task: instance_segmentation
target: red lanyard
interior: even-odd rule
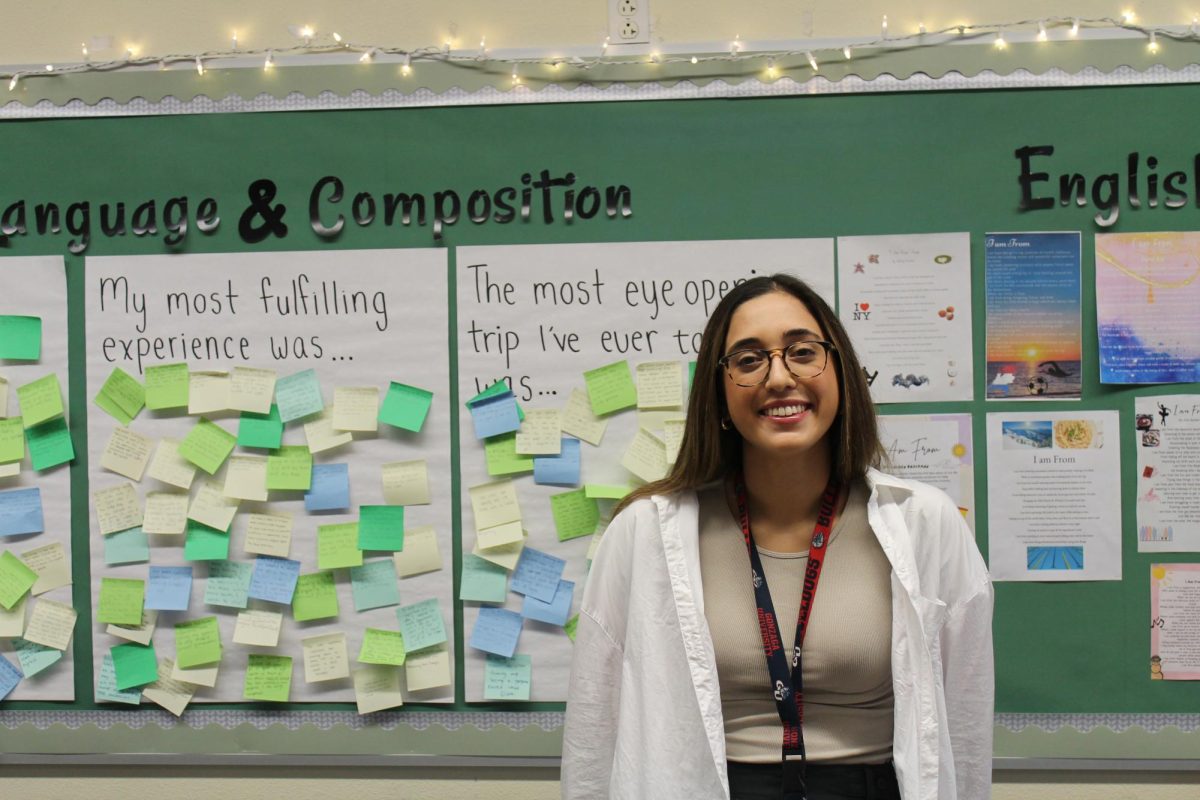
[[[832,477],[823,491],[809,551],[798,616],[794,648],[789,665],[787,656],[783,653],[778,624],[762,564],[751,531],[744,478],[739,474],[734,482],[739,518],[751,565],[760,631],[771,682],[771,690],[784,730],[783,751],[784,797],[804,797],[804,767],[806,759],[802,730],[803,716],[803,689],[801,652],[833,524],[840,487]]]

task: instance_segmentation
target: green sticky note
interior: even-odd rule
[[[101,578],[99,598],[98,622],[122,625],[141,625],[145,588],[145,581],[136,579],[110,578]]]
[[[324,570],[356,566],[363,564],[362,551],[358,548],[359,523],[342,523],[344,524],[322,525],[318,526],[318,568]]]
[[[12,609],[21,598],[31,589],[38,579],[38,575],[16,556],[6,550],[0,557],[0,606],[7,610]]]
[[[419,433],[423,425],[432,403],[433,393],[426,390],[392,381],[379,413],[378,420],[392,426]]]
[[[321,412],[324,407],[319,382],[314,370],[310,369],[276,380],[275,395],[282,421],[286,423]]]
[[[688,361],[688,386],[689,394],[694,383],[694,378],[695,376],[697,361]]]
[[[189,369],[187,363],[178,363],[148,367],[145,371],[145,406],[151,410],[159,410],[188,407],[189,399]]]
[[[534,456],[516,453],[516,432],[485,439],[484,443],[486,464],[489,475],[500,476],[530,472],[534,469]]]
[[[57,374],[51,373],[31,382],[18,387],[17,391],[23,422],[27,429],[47,421],[61,416],[65,413]]]
[[[573,642],[575,641],[576,637],[577,628],[579,620],[579,615],[577,614],[570,618],[564,626],[564,630],[569,639]]]
[[[175,624],[174,628],[176,651],[176,664],[182,668],[188,668],[220,661],[222,650],[217,617],[211,616]]]
[[[245,676],[244,691],[244,699],[285,702],[289,700],[293,663],[292,657],[271,655],[249,654]]]
[[[599,520],[598,504],[595,499],[587,497],[585,489],[577,489],[572,491],[556,494],[550,497],[552,512],[559,541],[564,541],[595,533]]]
[[[281,446],[283,427],[278,406],[272,403],[270,410],[267,414],[261,414],[245,412],[241,414],[237,440],[239,445],[246,448],[254,448],[275,450]]]
[[[400,666],[405,664],[406,652],[401,632],[370,628],[365,628],[363,642],[357,659],[359,663],[380,664]]]
[[[357,545],[360,550],[399,551],[403,549],[404,535],[404,507],[397,505],[365,505],[360,507],[360,518],[358,528],[358,540]]]
[[[507,597],[508,585],[508,571],[503,567],[469,553],[463,553],[459,600],[494,603],[504,603]]]
[[[631,487],[623,485],[587,484],[583,487],[585,492],[585,496],[589,498],[602,499],[613,499],[618,500],[623,498],[632,491]]]
[[[128,425],[145,405],[145,389],[139,381],[118,367],[112,371],[94,402],[124,425]]]
[[[397,605],[401,603],[394,560],[389,558],[384,560],[365,562],[360,566],[350,567],[350,573],[355,610],[359,612],[382,607]]]
[[[333,574],[329,572],[318,572],[299,576],[293,598],[292,605],[294,619],[298,622],[337,617],[339,613],[339,603]]]
[[[33,468],[39,472],[73,460],[75,455],[69,429],[65,418],[61,417],[27,429],[25,433]]]
[[[179,445],[178,454],[209,474],[214,474],[221,466],[232,451],[236,443],[236,437],[226,431],[218,425],[205,417],[201,418]]]
[[[116,679],[116,689],[123,690],[152,683],[158,680],[158,667],[157,658],[153,645],[143,645],[131,642],[111,647],[111,653]]]
[[[228,533],[202,524],[192,520],[188,520],[184,550],[184,559],[190,561],[222,561],[228,558],[230,537]]]
[[[22,418],[18,417],[0,419],[0,464],[16,462],[23,460],[25,453],[25,434]]]
[[[37,361],[40,357],[41,351],[42,321],[40,317],[8,315],[0,315],[0,359]]]
[[[622,360],[608,365],[584,372],[586,386],[593,413],[597,416],[603,416],[618,411],[637,406],[637,391],[627,361]]]
[[[511,391],[507,383],[501,380],[484,389],[484,390],[466,402],[465,404],[469,406],[480,400],[481,400]],[[523,422],[525,417],[522,407],[517,403],[517,409],[519,420]]]
[[[301,490],[306,491],[311,488],[312,470],[312,455],[307,446],[283,446],[267,457],[267,489],[272,490]]]

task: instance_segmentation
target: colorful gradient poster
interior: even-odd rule
[[[987,399],[1080,399],[1082,367],[1080,233],[1074,232],[1024,233],[989,233],[985,239]]]

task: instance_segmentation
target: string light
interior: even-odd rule
[[[1190,33],[1193,37],[1197,36],[1198,32],[1198,24],[1200,24],[1200,20],[1197,16],[1193,16],[1191,21],[1190,28]]]
[[[882,16],[881,29],[881,38],[886,39],[888,38],[888,18],[886,14]]]
[[[81,43],[81,49],[82,57],[86,63],[89,59],[89,51],[86,43]]]
[[[372,61],[376,52],[374,48],[372,48],[363,52],[359,59],[360,63],[368,63]]]
[[[1041,42],[1047,42],[1048,36],[1044,21],[1038,21],[1038,29],[1037,40]]]
[[[237,30],[235,28],[232,32],[231,40],[232,44],[232,49],[236,51],[239,47],[238,34]]]
[[[1130,25],[1135,21],[1136,17],[1135,13],[1132,10],[1128,9],[1122,11],[1121,18],[1125,25]]]
[[[406,52],[404,62],[401,68],[401,74],[405,76],[409,76],[412,70],[411,63],[411,54]]]
[[[514,64],[512,69],[511,80],[513,86],[518,86],[521,82],[518,72],[518,68],[516,64]]]
[[[652,51],[650,55],[650,61],[655,64],[659,64],[661,61],[661,54],[657,51]]]
[[[133,61],[137,56],[137,47],[133,45],[129,45],[126,47],[125,54],[126,60]]]
[[[997,31],[993,46],[998,50],[1003,50],[1007,48],[1007,43],[1001,31]]]
[[[18,84],[20,76],[20,73],[14,73],[11,78],[8,85],[8,90],[11,92],[15,90]]]
[[[1077,37],[1079,33],[1080,29],[1080,22],[1078,17],[1073,19],[1072,25],[1069,31],[1069,35],[1072,37]]]
[[[343,37],[337,32],[333,32],[332,37],[336,44],[343,45]]]
[[[264,62],[264,70],[270,70],[275,66],[275,62],[273,50],[269,50],[267,54],[266,58]]]
[[[479,53],[480,57],[486,57],[487,53],[486,40],[486,36],[480,38]]]
[[[926,25],[921,21],[918,25],[918,35],[926,35]]]
[[[690,63],[694,65],[698,64],[698,57],[694,56],[692,56],[690,60]]]
[[[304,25],[300,30],[300,37],[304,40],[306,44],[310,44],[315,35],[315,29],[310,25]]]
[[[852,59],[852,49],[848,44],[842,48],[842,53],[846,61]]]
[[[805,56],[812,70],[816,72],[820,69],[816,58],[812,51],[806,51]]]
[[[730,55],[735,56],[739,55],[742,49],[742,44],[740,41],[740,35],[739,33],[731,43],[730,48]]]
[[[51,64],[46,64],[45,67],[45,71],[50,73],[54,72],[54,66]]]
[[[199,57],[195,57],[195,65],[197,73],[202,76],[205,72],[205,68],[202,59]]]
[[[606,54],[610,43],[610,37],[606,36],[602,44],[601,49],[602,54]]]
[[[772,57],[767,60],[767,65],[766,72],[769,78],[774,79],[778,74],[775,63],[775,61]]]
[[[1156,32],[1152,30],[1149,34],[1149,41],[1147,47],[1148,51],[1152,54],[1157,54],[1159,51],[1159,45],[1156,36]]]

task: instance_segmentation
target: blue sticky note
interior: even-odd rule
[[[151,610],[184,611],[189,609],[192,584],[192,567],[180,567],[150,566],[146,591],[144,609]]]
[[[397,609],[397,615],[406,651],[411,653],[446,642],[447,638],[439,602],[434,598]]]
[[[258,556],[255,561],[252,577],[248,589],[248,597],[286,605],[291,605],[300,572],[301,562],[289,559],[267,556]]]
[[[0,654],[0,700],[6,698],[15,688],[19,684],[23,677],[22,672],[6,658]]]
[[[515,398],[509,390],[508,392],[488,397],[468,405],[472,418],[477,439],[482,439],[518,430],[521,422]]]
[[[275,395],[281,421],[286,423],[321,412],[324,408],[319,382],[315,370],[310,369],[276,380]]]
[[[350,568],[352,591],[356,611],[360,611],[401,604],[395,562],[391,557],[385,560],[370,561]]]
[[[554,599],[565,564],[564,560],[526,546],[522,551],[512,577],[510,587],[512,591],[530,596],[548,603]]]
[[[579,439],[565,437],[561,438],[561,450],[558,456],[534,456],[534,481],[538,484],[575,486],[579,484],[581,461]]]
[[[549,602],[544,602],[534,597],[526,595],[523,600],[521,615],[525,618],[544,622],[561,627],[567,623],[570,613],[575,583],[570,581],[560,580],[554,598]]]
[[[140,686],[124,690],[117,689],[115,669],[111,653],[104,655],[101,668],[96,687],[96,700],[102,702],[114,702],[136,705],[141,703],[142,690]]]
[[[106,565],[114,565],[134,563],[147,563],[150,559],[150,552],[147,536],[140,526],[111,534],[104,537],[104,556]]]
[[[34,487],[0,492],[0,536],[8,536],[43,532],[44,528],[41,493],[40,488]]]
[[[212,561],[208,563],[208,576],[205,587],[204,603],[208,605],[246,609],[248,600],[248,591],[254,569],[253,565],[244,562]]]
[[[514,654],[522,628],[523,620],[520,614],[503,608],[487,606],[481,608],[469,642],[470,647],[510,659]]]
[[[504,603],[507,596],[508,573],[505,568],[472,554],[463,554],[459,600],[467,601]]]
[[[305,494],[305,508],[307,512],[338,510],[344,510],[350,508],[350,488],[348,463],[333,463],[331,464],[314,464],[312,468],[310,489]]]
[[[63,651],[19,638],[12,641],[12,645],[17,654],[21,669],[25,677],[31,678],[58,662],[63,656]]]

